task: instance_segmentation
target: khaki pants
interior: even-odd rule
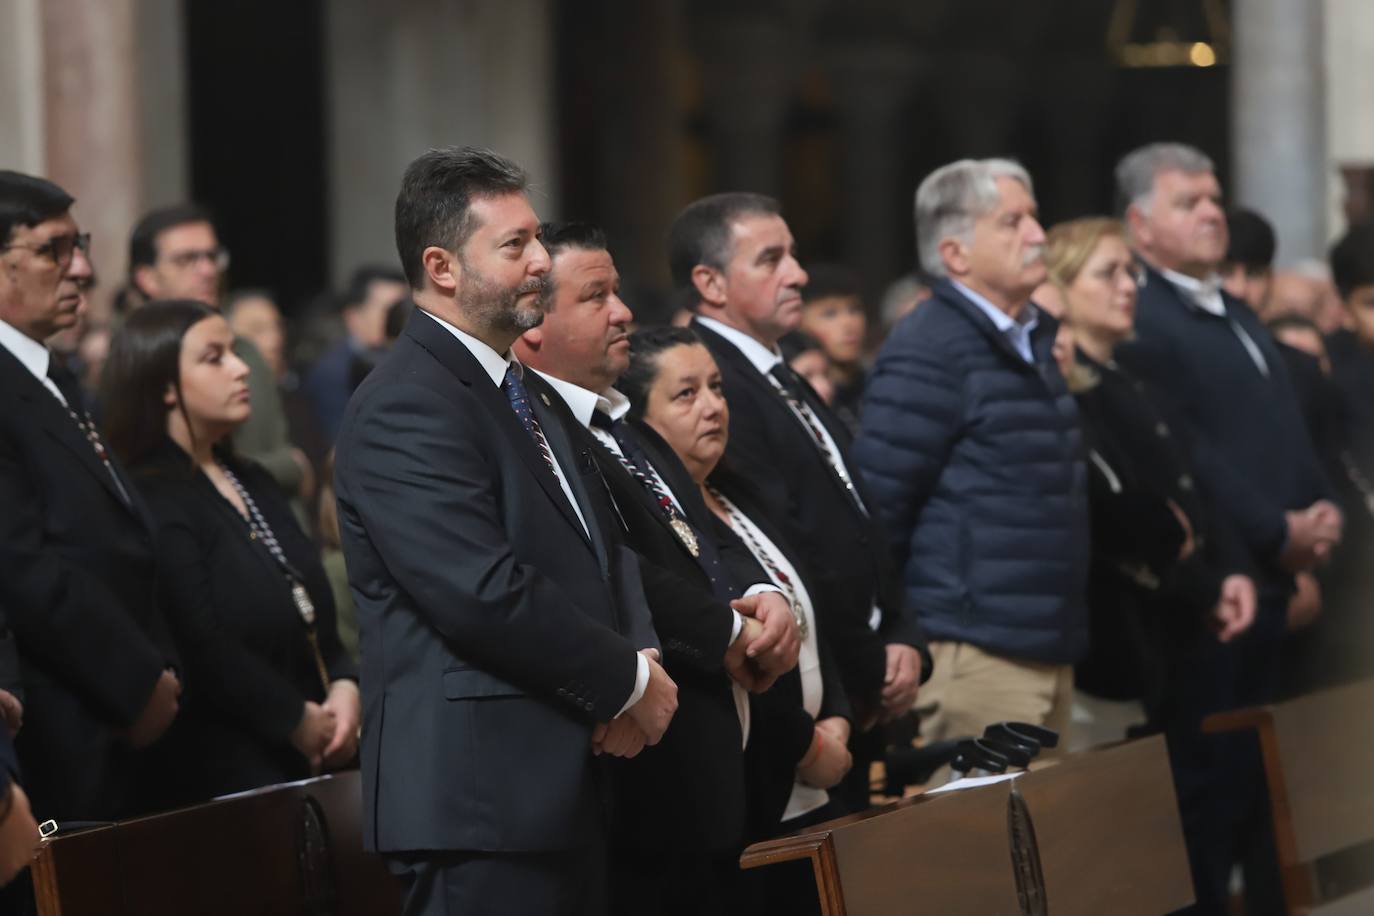
[[[915,709],[921,717],[921,736],[927,742],[966,737],[980,737],[987,725],[1003,721],[1020,721],[1049,727],[1061,735],[1061,747],[1043,752],[1042,757],[1055,754],[1067,742],[1073,702],[1073,666],[1049,664],[994,655],[968,643],[932,642],[933,675],[920,689]],[[942,785],[950,775],[944,767],[931,779],[930,786]]]

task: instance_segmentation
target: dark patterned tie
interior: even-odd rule
[[[128,492],[111,462],[106,448],[92,419],[85,406],[84,396],[75,375],[69,370],[58,354],[52,353],[49,360],[48,376],[66,400],[66,410],[109,474],[121,499],[126,506],[132,505]]]
[[[558,473],[550,448],[534,412],[517,363],[513,362],[508,367],[501,388],[505,393],[513,410],[536,446],[546,465],[557,480]]]
[[[828,442],[819,419],[802,395],[801,381],[785,363],[777,363],[768,373],[783,397],[807,430],[824,459],[861,513],[867,515],[867,509],[859,495],[848,472],[839,456]]]

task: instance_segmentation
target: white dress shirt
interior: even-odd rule
[[[993,322],[998,331],[1006,337],[1020,356],[1028,363],[1035,363],[1031,342],[1031,333],[1038,325],[1038,314],[1037,307],[1028,302],[1022,311],[1020,320],[1014,319],[983,296],[958,281],[951,281],[956,288]]]
[[[51,353],[43,343],[34,340],[4,321],[0,319],[0,346],[4,347],[50,391],[64,407],[69,406],[64,396],[48,375],[51,358]]]
[[[1247,331],[1228,314],[1221,292],[1222,285],[1220,276],[1214,273],[1202,280],[1168,269],[1160,268],[1161,274],[1184,295],[1187,300],[1205,312],[1228,320],[1233,331],[1261,374],[1267,378],[1270,372],[1266,357]]]
[[[523,374],[524,367],[508,352],[504,355],[498,353],[489,345],[425,310],[420,310],[454,336],[475,358],[497,388],[501,388],[508,368],[513,362]],[[550,448],[549,455],[562,491],[579,519],[585,532],[590,538],[590,534],[582,509],[572,491],[555,452]],[[636,653],[636,679],[632,694],[617,715],[622,714],[640,700],[647,688],[649,677],[648,662],[642,654]]]

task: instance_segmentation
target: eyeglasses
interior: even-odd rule
[[[64,271],[70,266],[75,250],[79,248],[89,259],[91,247],[91,233],[58,235],[40,244],[31,244],[12,242],[5,245],[0,251],[6,251],[16,248],[28,250],[40,256],[50,258]]]
[[[230,261],[230,252],[224,248],[212,248],[212,249],[180,251],[167,256],[167,260],[175,270],[183,271],[191,268],[202,261],[212,263],[218,270],[223,271],[228,268]]]

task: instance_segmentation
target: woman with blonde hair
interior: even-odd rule
[[[1087,217],[1053,227],[1047,236],[1046,259],[1054,295],[1062,306],[1061,332],[1056,351],[1061,369],[1077,397],[1088,455],[1093,551],[1089,588],[1092,649],[1075,673],[1075,683],[1088,694],[1107,700],[1143,702],[1147,729],[1160,730],[1176,689],[1179,665],[1199,639],[1229,641],[1249,627],[1255,613],[1255,587],[1248,577],[1234,573],[1229,538],[1209,524],[1206,495],[1197,491],[1187,457],[1187,444],[1179,441],[1162,405],[1153,400],[1144,386],[1115,363],[1115,348],[1132,337],[1140,273],[1118,220]]]

